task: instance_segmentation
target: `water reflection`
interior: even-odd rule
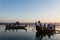
[[[0,40],[7,40],[11,39],[12,40],[16,40],[14,39],[19,40],[60,40],[60,31],[58,30],[50,31],[46,30],[48,31],[40,31],[36,32],[36,27],[34,26],[27,27],[29,26],[22,28],[8,28],[4,26],[2,27],[0,27]],[[6,32],[1,31],[3,30]],[[4,30],[4,29],[5,29],[6,30]],[[23,31],[20,31],[21,30]],[[14,32],[11,32],[12,31]],[[26,31],[28,32],[25,32]],[[8,38],[9,38],[10,39],[8,39]],[[45,38],[46,39],[44,39],[44,38]],[[1,30],[1,29],[2,29],[2,30]]]
[[[36,37],[35,40],[41,40],[45,37],[47,36],[50,40],[51,36],[54,36],[54,34],[60,34],[60,31],[56,30],[52,30],[54,31],[50,30],[51,31],[46,30],[47,31],[42,30],[41,31],[37,31],[37,33],[35,30],[36,35],[35,33]],[[8,29],[9,31],[12,30],[14,32],[15,29],[16,31],[20,29],[23,30],[25,30],[27,33],[27,29],[30,29],[28,28],[23,27],[25,28],[9,28],[5,27],[5,33]],[[31,33],[30,35],[32,35]],[[33,30],[32,29],[32,31],[33,31]],[[56,31],[57,31],[57,32],[56,33]]]
[[[57,32],[53,31],[39,31],[41,32],[36,32],[36,40],[42,40],[44,36],[45,38],[47,36],[50,40],[51,36],[52,36]]]

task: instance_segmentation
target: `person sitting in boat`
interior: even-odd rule
[[[46,27],[46,24],[44,24],[43,28],[45,31]]]
[[[52,29],[52,28],[51,24],[48,24],[47,27],[48,29]]]

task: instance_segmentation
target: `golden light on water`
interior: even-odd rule
[[[56,26],[55,30],[56,28],[56,30],[60,30],[60,26]]]

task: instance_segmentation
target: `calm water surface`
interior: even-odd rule
[[[4,30],[6,29],[4,25],[0,25],[0,40],[60,40],[60,35],[59,31],[55,33],[55,32],[44,34],[46,33],[36,32],[35,26],[29,26],[25,28],[27,29],[23,29],[11,30]],[[59,26],[57,27],[56,28],[56,29],[60,28],[60,26]]]

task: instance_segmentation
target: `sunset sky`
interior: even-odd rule
[[[0,22],[11,22],[9,21],[13,22],[11,21],[15,22],[14,21],[27,22],[34,22],[38,20],[41,20],[41,22],[60,22],[60,0],[0,0]]]

